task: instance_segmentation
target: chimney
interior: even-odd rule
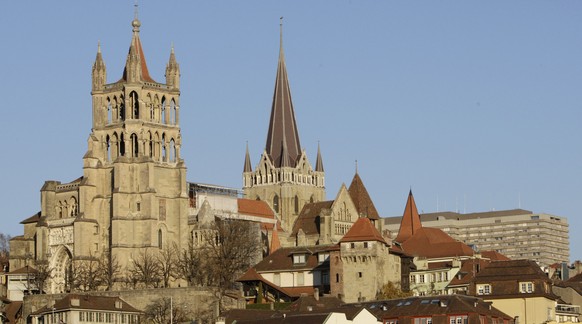
[[[316,301],[319,301],[319,290],[318,288],[314,288],[314,297]]]

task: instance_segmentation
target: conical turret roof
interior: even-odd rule
[[[420,220],[420,216],[417,209],[412,192],[410,189],[407,201],[403,216],[398,234],[395,240],[397,242],[402,243],[405,241],[422,228],[422,225]]]
[[[365,186],[358,173],[356,172],[349,187],[348,191],[353,202],[359,214],[373,220],[377,220],[380,219],[379,215],[376,209],[372,200],[369,195]]]

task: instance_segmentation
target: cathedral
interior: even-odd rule
[[[314,168],[301,146],[287,73],[281,33],[280,48],[271,113],[265,148],[257,165],[253,170],[247,146],[242,177],[242,198],[239,190],[216,186],[191,183],[186,180],[186,162],[181,158],[182,140],[180,129],[180,69],[172,47],[166,67],[164,83],[158,82],[150,76],[140,37],[141,23],[137,15],[131,23],[132,35],[124,70],[117,81],[107,84],[107,70],[99,45],[92,71],[92,124],[83,161],[83,175],[71,182],[46,181],[40,191],[41,205],[38,213],[22,221],[25,233],[12,239],[10,246],[10,269],[15,270],[32,265],[34,261],[43,260],[54,272],[45,289],[47,293],[66,292],[68,270],[74,262],[104,257],[117,260],[124,270],[142,249],[161,249],[168,244],[175,244],[180,251],[196,238],[200,219],[234,216],[260,224],[269,247],[337,243],[359,217],[368,217],[380,229],[379,217],[357,171],[349,188],[342,186],[334,200],[326,200],[324,167],[319,145]]]

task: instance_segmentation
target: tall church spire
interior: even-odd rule
[[[281,16],[280,31],[280,49],[275,86],[269,126],[266,144],[266,151],[276,167],[282,165],[282,161],[289,160],[291,166],[295,166],[297,161],[301,154],[301,148],[295,118],[285,61],[283,46],[282,18]],[[284,151],[287,156],[282,156]]]
[[[404,213],[401,222],[399,231],[397,236],[395,240],[397,242],[402,243],[412,236],[417,231],[422,227],[419,214],[415,203],[413,195],[411,190],[410,190]]]

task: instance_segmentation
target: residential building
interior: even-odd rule
[[[15,270],[5,274],[7,285],[7,298],[12,301],[23,301],[25,295],[41,292],[35,279],[36,277],[37,271],[34,267],[27,266]]]
[[[241,276],[238,281],[243,283],[244,295],[248,303],[290,301],[295,300],[303,294],[316,295],[330,293],[330,251],[338,249],[337,245],[317,245],[302,247],[282,247],[273,252]]]
[[[544,267],[556,263],[569,262],[569,226],[566,218],[549,214],[539,213],[521,209],[472,213],[465,214],[453,212],[424,213],[420,215],[423,226],[440,229],[452,237],[479,250],[492,250],[503,254],[512,259],[529,259],[534,260]],[[396,233],[401,220],[400,217],[384,218],[384,228]]]
[[[69,294],[57,301],[51,306],[46,306],[31,314],[32,324],[52,324],[57,323],[80,324],[115,323],[120,323],[135,324],[143,322],[143,312],[130,305],[119,297],[110,297]]]
[[[476,273],[468,288],[467,294],[482,298],[486,301],[491,302],[493,306],[519,320],[520,323],[537,323],[556,322],[565,323],[578,322],[579,312],[579,306],[563,304],[559,297],[552,292],[552,282],[536,263],[531,260],[511,260],[509,261],[494,261]]]

